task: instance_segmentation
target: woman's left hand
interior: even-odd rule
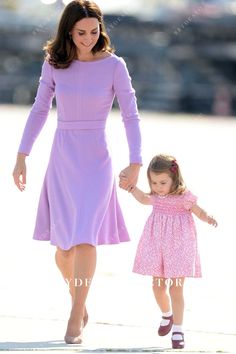
[[[130,192],[134,186],[136,186],[138,179],[140,169],[141,165],[137,164],[129,164],[131,165],[127,167],[120,172],[119,177],[120,179],[119,184],[120,188],[121,188]]]

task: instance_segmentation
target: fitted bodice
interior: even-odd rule
[[[65,129],[73,129],[77,127],[84,129],[97,129],[97,127],[101,127],[105,128],[105,124],[113,103],[114,97],[116,96],[119,104],[128,142],[130,155],[130,162],[135,163],[141,163],[141,136],[139,126],[139,117],[137,107],[135,92],[132,86],[130,77],[125,63],[123,59],[113,54],[97,61],[84,62],[77,60],[73,60],[69,67],[64,69],[56,69],[46,61],[43,63],[39,86],[34,104],[29,115],[20,146],[18,151],[29,155],[34,142],[46,121],[53,97],[55,96],[57,108],[57,118],[60,123],[60,129],[64,123]],[[82,122],[75,126],[73,122]],[[68,123],[67,128],[64,122]]]
[[[112,55],[101,60],[90,62],[83,62],[76,60],[74,60],[68,69],[53,69],[52,75],[55,83],[56,81],[55,91],[58,113],[58,119],[63,121],[67,120],[71,121],[78,120],[106,120],[111,109],[115,93],[113,84],[117,68],[117,62]]]
[[[152,197],[153,213],[164,214],[174,215],[179,214],[190,214],[190,210],[193,204],[196,203],[197,198],[189,191],[186,191],[186,192],[180,195],[171,195],[163,196],[153,195]]]

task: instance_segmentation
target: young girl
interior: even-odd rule
[[[136,187],[132,187],[130,191],[135,198],[142,204],[153,205],[153,210],[147,221],[138,246],[134,264],[133,271],[140,274],[153,276],[153,290],[157,304],[162,312],[162,320],[157,333],[161,336],[165,336],[172,330],[172,348],[176,349],[180,349],[184,348],[184,336],[182,327],[184,306],[183,288],[185,277],[201,277],[201,269],[197,242],[196,231],[192,213],[196,215],[200,220],[204,221],[213,226],[217,226],[216,220],[197,205],[197,199],[190,191],[186,189],[178,164],[173,156],[163,155],[158,155],[153,158],[150,163],[147,171],[147,175],[151,191],[148,195]]]

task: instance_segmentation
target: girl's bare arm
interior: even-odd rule
[[[147,205],[151,205],[151,197],[150,195],[145,193],[135,186],[135,187],[132,188],[131,193],[135,198],[137,200],[141,203]]]
[[[196,204],[192,206],[191,211],[201,220],[208,223],[209,224],[214,226],[217,227],[217,222],[214,218],[213,216],[209,216],[206,211],[205,211]]]

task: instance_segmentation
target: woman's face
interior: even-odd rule
[[[78,52],[78,53],[83,54],[89,53],[96,44],[98,40],[100,35],[100,31],[98,19],[96,18],[85,18],[81,20],[77,22],[76,22],[71,32],[72,38],[73,41],[77,48]]]

